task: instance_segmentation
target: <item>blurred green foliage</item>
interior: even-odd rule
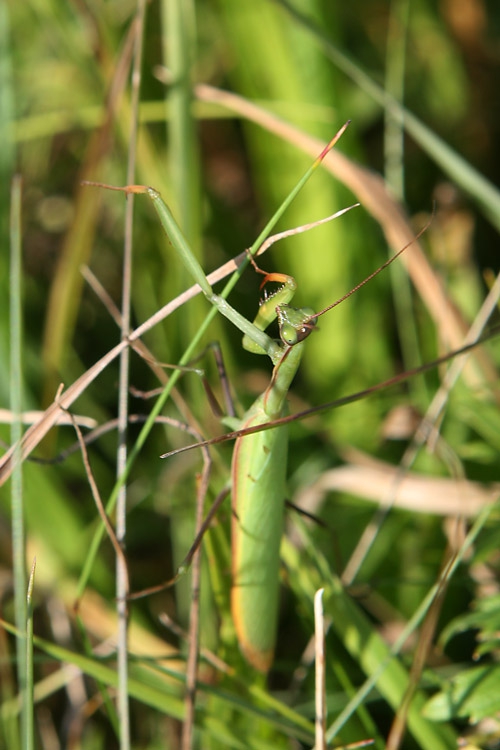
[[[311,136],[327,141],[347,118],[353,122],[336,149],[387,178],[419,230],[435,206],[432,224],[422,239],[434,271],[467,322],[472,320],[487,292],[483,273],[497,266],[498,222],[491,221],[498,195],[494,184],[478,185],[470,175],[498,180],[500,112],[498,108],[500,6],[480,0],[333,2],[296,0],[291,8],[279,0],[191,0],[185,4],[186,38],[173,38],[168,0],[148,5],[142,71],[136,182],[155,186],[172,207],[208,273],[247,247],[312,161],[295,143],[208,101],[190,101],[189,80],[236,93]],[[24,409],[46,409],[61,382],[69,385],[119,341],[119,331],[105,307],[83,280],[79,267],[86,263],[119,307],[121,294],[124,202],[121,195],[80,187],[82,178],[124,185],[130,144],[130,68],[134,2],[30,0],[0,4],[0,113],[1,147],[0,361],[9,359],[9,189],[15,171],[23,177],[24,347]],[[311,528],[312,544],[284,574],[283,618],[271,687],[279,690],[280,710],[265,691],[247,692],[252,679],[229,646],[227,617],[223,624],[224,654],[239,672],[203,688],[197,725],[199,747],[304,747],[312,744],[312,666],[296,671],[312,630],[311,585],[320,584],[323,558],[333,579],[349,559],[373,513],[372,502],[338,492],[316,509],[334,531]],[[403,369],[410,349],[413,363],[440,355],[443,332],[415,291],[387,271],[319,321],[290,397],[293,412],[365,388]],[[78,453],[55,465],[27,464],[24,489],[29,553],[37,556],[35,632],[77,653],[85,650],[78,631],[71,626],[64,638],[53,629],[55,602],[69,608],[98,518]],[[441,516],[394,510],[382,528],[353,586],[358,631],[376,638],[411,618],[439,574],[447,547]],[[170,539],[172,507],[192,513],[199,457],[195,452],[165,463],[157,456],[185,439],[171,428],[155,427],[129,478],[129,532],[127,550],[133,591],[160,582],[173,575],[172,546],[187,552],[191,531]],[[408,440],[387,440],[386,417],[397,405],[423,413],[440,378],[435,371],[414,383],[293,426],[290,454],[290,499],[328,470],[342,464],[351,445],[396,465]],[[363,205],[335,222],[276,244],[260,263],[265,269],[290,273],[298,280],[297,304],[322,308],[353,287],[388,257],[382,230]],[[420,454],[416,464],[422,473],[498,482],[498,395],[490,384],[477,381],[452,395],[437,455]],[[135,198],[132,322],[137,326],[192,283],[177,266],[148,201]],[[178,703],[162,703],[166,666],[159,662],[135,667],[132,712],[133,747],[176,747]],[[107,711],[72,707],[69,698],[48,688],[40,702],[63,746],[68,742],[67,723],[72,717],[82,748],[116,747],[117,743]],[[482,594],[482,574],[498,585],[498,558],[486,534],[483,558],[480,535],[444,602],[436,636]],[[328,703],[334,719],[371,669],[349,639],[353,636],[334,627],[328,638]],[[240,334],[218,319],[206,340],[220,339],[233,391],[245,409],[268,382],[270,365],[241,351]],[[424,142],[397,127],[372,92],[335,63],[334,49],[343,54],[387,94],[402,97],[403,107],[452,149],[448,172]],[[352,193],[326,170],[317,172],[281,221],[277,231],[319,219],[354,201]],[[195,300],[144,337],[159,362],[176,363],[208,309],[205,300]],[[164,609],[184,627],[191,596],[166,593],[130,607],[137,632],[130,649],[145,639],[142,654],[158,654],[148,637],[174,641],[157,622]],[[85,626],[96,643],[112,631],[114,557],[110,543],[104,542],[92,571],[89,596],[102,597]],[[342,743],[374,736],[376,747],[383,747],[395,706],[384,690],[372,696],[341,730]],[[102,423],[116,417],[118,372],[116,361],[80,396],[73,409]],[[450,747],[464,727],[451,712],[444,727],[412,718],[406,747]],[[104,500],[115,482],[116,436],[111,431],[91,447],[92,469]],[[218,431],[198,375],[186,373],[179,387],[194,418],[208,437]],[[473,660],[474,640],[470,623],[458,655],[430,648],[430,662],[439,669],[421,688],[439,684],[442,666],[452,671]],[[260,279],[249,269],[230,301],[250,319],[257,309]],[[0,488],[0,562],[7,581],[11,567],[9,494]],[[223,587],[228,585],[228,541],[224,530],[216,528],[208,553]],[[37,456],[52,457],[74,444],[73,430],[60,426],[36,450]],[[133,354],[130,383],[144,392],[159,384],[146,363]],[[230,448],[216,450],[212,499],[226,482]],[[0,686],[7,701],[12,643],[3,640]],[[8,367],[0,368],[1,407],[9,408]],[[50,674],[61,655],[37,665],[36,681]],[[215,368],[208,354],[203,361],[210,383],[219,394]],[[404,290],[405,313],[395,312],[394,287]],[[207,614],[208,641],[215,643],[218,620]],[[174,81],[165,66],[178,64],[188,77]],[[148,403],[131,396],[131,412],[148,412]],[[213,581],[209,607],[226,599]],[[8,583],[3,616],[13,619]],[[9,444],[10,426],[0,425],[0,438]],[[6,714],[2,714],[2,743],[8,735]],[[404,679],[394,673],[394,683],[403,691]],[[132,444],[140,429],[133,424],[129,436]],[[498,659],[495,647],[482,658]],[[413,645],[402,665],[410,667]],[[84,700],[95,697],[93,682]]]

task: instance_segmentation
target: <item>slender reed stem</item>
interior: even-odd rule
[[[34,685],[33,662],[33,594],[36,563],[36,557],[32,564],[28,585],[26,601],[27,620],[26,623],[26,641],[25,645],[26,653],[26,684],[25,699],[24,703],[26,712],[26,737],[24,746],[25,750],[31,750],[35,747],[34,742]]]
[[[130,734],[130,720],[128,694],[128,575],[122,554],[116,556],[116,575],[118,630],[117,658],[118,666],[118,712],[120,731],[120,750],[129,750],[131,745]],[[139,0],[137,5],[135,45],[132,76],[131,126],[127,172],[127,182],[133,182],[135,173],[137,148],[137,137],[145,9],[145,0]],[[120,354],[119,382],[117,473],[117,479],[123,474],[127,463],[128,389],[129,383],[130,348],[126,346]],[[123,274],[122,289],[122,316],[121,335],[122,341],[127,340],[130,333],[130,316],[132,269],[133,225],[133,195],[127,195],[125,221]],[[125,482],[119,484],[117,500],[116,533],[118,542],[123,549],[126,537],[126,514],[127,486]]]
[[[21,303],[22,299],[21,203],[22,191],[21,177],[17,175],[13,179],[11,191],[10,240],[11,249],[10,266],[10,383],[11,407],[13,418],[11,429],[12,444],[16,445],[19,459],[22,430],[21,414],[22,410],[23,390],[22,366],[23,328]],[[25,633],[26,625],[26,608],[25,585],[26,578],[25,559],[25,538],[23,488],[23,469],[21,460],[16,460],[12,478],[11,495],[15,621],[19,633]],[[18,636],[16,643],[17,661],[18,689],[22,697],[21,712],[21,734],[23,747],[27,747],[28,722],[26,696],[26,644],[23,636]]]

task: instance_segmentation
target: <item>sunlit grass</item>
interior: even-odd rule
[[[432,223],[417,247],[408,250],[397,271],[410,274],[408,288],[395,278],[405,306],[395,309],[389,276],[384,273],[322,319],[310,341],[289,399],[292,413],[365,388],[420,360],[427,361],[458,345],[487,294],[482,272],[495,265],[500,194],[487,177],[498,172],[493,145],[498,124],[487,85],[499,71],[490,53],[498,10],[469,18],[468,36],[447,5],[380,3],[376,17],[367,5],[218,0],[217,4],[168,2],[147,6],[135,182],[154,186],[167,201],[208,273],[249,247],[324,144],[347,118],[353,122],[325,168],[317,172],[287,211],[276,231],[317,220],[359,199],[361,207],[330,224],[277,243],[260,262],[266,270],[290,273],[298,280],[297,304],[321,309],[349,290],[416,234],[432,214]],[[434,451],[418,451],[398,494],[392,491],[393,474],[444,373],[431,371],[416,382],[291,426],[289,496],[325,520],[327,529],[289,518],[283,549],[281,618],[275,664],[267,681],[254,675],[238,653],[228,612],[230,508],[227,500],[207,538],[200,639],[202,648],[192,746],[247,748],[313,746],[314,666],[305,650],[313,632],[312,593],[324,585],[326,614],[333,619],[326,643],[328,725],[338,744],[373,738],[375,747],[396,747],[396,729],[388,730],[410,683],[404,747],[454,748],[468,717],[493,718],[499,706],[488,708],[474,682],[475,628],[496,632],[485,583],[496,589],[496,518],[484,516],[467,539],[472,517],[496,496],[499,428],[494,342],[471,361],[448,403]],[[9,314],[9,254],[0,254],[0,356],[5,363],[18,354],[9,340],[22,342],[23,412],[48,408],[59,385],[85,378],[71,412],[103,424],[117,415],[118,368],[115,358],[95,380],[84,374],[120,341],[120,330],[79,270],[86,262],[120,308],[125,203],[120,195],[80,187],[83,178],[125,185],[131,126],[132,4],[76,5],[46,0],[1,6],[2,246],[8,247],[9,192],[15,165],[22,177],[23,327]],[[27,627],[13,601],[25,601],[28,582],[19,579],[19,559],[38,560],[34,589],[34,703],[35,748],[56,735],[63,747],[71,736],[90,749],[119,746],[120,724],[113,707],[119,689],[115,659],[115,556],[108,539],[100,544],[83,593],[77,587],[100,522],[79,450],[55,464],[24,462],[22,492],[26,549],[10,545],[16,522],[7,483],[0,489],[3,569],[10,576],[17,558],[17,576],[5,584],[3,616],[0,746],[16,747],[15,665],[22,669],[19,632]],[[174,575],[174,546],[182,557],[190,546],[200,455],[196,452],[161,461],[158,456],[189,439],[171,427],[155,425],[144,444],[137,442],[143,424],[132,423],[128,440],[133,459],[127,483],[126,551],[132,592],[160,583]],[[186,638],[191,592],[178,588],[129,604],[129,690],[132,747],[176,747],[184,716]],[[135,200],[131,327],[137,327],[190,285],[145,198]],[[269,380],[270,368],[265,360],[242,352],[240,334],[217,318],[195,352],[220,339],[232,390],[244,411]],[[143,335],[157,363],[176,363],[201,327],[210,305],[200,297]],[[163,410],[210,438],[222,430],[210,411],[199,373],[185,372]],[[371,171],[384,172],[383,138],[391,118],[402,130],[397,181],[410,222]],[[116,480],[116,434],[113,430],[88,447],[91,470],[104,502]],[[248,269],[229,299],[250,320],[258,308],[260,278]],[[142,392],[156,387],[172,374],[131,353],[130,383]],[[31,449],[31,457],[53,458],[76,443],[73,428],[59,425]],[[231,446],[212,447],[214,466],[205,509],[227,482]],[[453,696],[448,678],[470,693],[469,714],[437,697],[422,715],[422,706],[440,689]],[[1,409],[18,409],[6,365],[0,373]],[[405,28],[406,51],[390,46],[389,7]],[[198,363],[219,397],[216,369],[208,354]],[[130,414],[150,414],[151,402],[131,394]],[[482,662],[495,668],[498,647],[489,640]],[[173,513],[186,514],[188,530],[174,530]],[[6,447],[16,438],[7,422],[0,429]],[[392,61],[400,80],[384,79],[386,62]],[[172,633],[161,622],[165,612],[179,628]],[[404,93],[404,103],[394,103],[387,94]],[[367,544],[370,522],[380,529]],[[426,670],[410,674],[421,658]]]

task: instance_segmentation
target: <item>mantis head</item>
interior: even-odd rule
[[[316,320],[311,316],[315,315],[313,308],[296,308],[286,304],[277,306],[276,311],[279,326],[280,336],[283,343],[289,346],[293,346],[305,340],[315,328]]]

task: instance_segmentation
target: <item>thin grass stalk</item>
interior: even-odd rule
[[[326,750],[326,697],[325,674],[325,622],[322,599],[325,590],[321,588],[315,593],[314,602],[315,632],[315,700],[316,708],[315,731],[315,750]]]
[[[9,192],[11,188],[11,178],[14,172],[17,157],[16,150],[16,143],[14,137],[14,122],[18,113],[16,109],[19,102],[18,91],[15,87],[14,78],[14,68],[12,48],[16,44],[12,42],[11,21],[10,15],[14,9],[7,3],[0,3],[0,132],[2,136],[2,148],[0,152],[0,172],[2,183],[0,187],[0,198],[2,207],[9,205]],[[2,240],[6,239],[8,231],[8,214],[3,212],[0,216],[0,229]]]
[[[129,592],[128,576],[123,555],[116,555],[116,575],[118,630],[117,652],[118,672],[118,715],[120,730],[120,750],[129,750],[131,745],[128,688],[128,612],[127,597]],[[135,177],[137,146],[138,114],[139,108],[145,10],[145,0],[138,0],[135,22],[135,40],[132,73],[131,108],[131,127],[127,168],[127,183],[133,182]],[[127,340],[130,333],[133,231],[133,195],[128,195],[125,216],[123,273],[122,286],[122,314],[121,335],[122,341]],[[124,473],[127,461],[128,392],[129,386],[130,349],[126,346],[120,354],[119,381],[117,473],[117,479]],[[123,550],[126,538],[127,492],[127,484],[123,481],[119,486],[117,498],[116,527],[117,540]]]
[[[34,685],[33,662],[33,594],[36,563],[36,557],[33,561],[30,573],[26,601],[27,620],[26,623],[26,694],[25,704],[26,710],[26,735],[25,750],[33,750],[34,746]]]
[[[192,84],[192,70],[195,58],[196,24],[196,14],[193,0],[162,0],[162,15],[164,22],[164,59],[172,77],[172,85],[167,93],[168,115],[169,164],[180,227],[196,257],[200,256],[200,161],[195,119],[192,110],[193,97]],[[181,747],[186,750],[192,747],[195,708],[198,644],[199,640],[200,606],[201,549],[194,556],[191,573],[191,596],[190,600],[188,652],[186,679],[186,715],[182,730]],[[206,481],[202,480],[197,495],[197,506],[194,533],[196,537],[202,523],[204,502],[209,476]],[[187,338],[196,333],[197,324],[191,307],[186,310],[184,321]],[[180,264],[173,274],[179,281],[179,288],[185,288],[190,280],[184,267]],[[180,527],[185,525],[180,519],[176,519],[173,532],[179,538],[183,538],[186,532]],[[192,521],[186,533],[192,534]]]
[[[14,750],[20,750],[20,738],[17,705],[18,703],[16,695],[17,689],[17,681],[15,677],[15,670],[16,666],[11,658],[10,644],[7,636],[7,632],[0,628],[0,656],[2,668],[1,667],[0,676],[2,688],[2,705],[0,709],[0,746],[3,738],[5,746]]]
[[[404,103],[406,60],[406,49],[409,15],[409,0],[391,0],[387,45],[385,86],[388,93],[397,101]],[[391,267],[390,276],[396,312],[395,318],[404,359],[405,369],[412,369],[421,363],[420,348],[413,310],[411,285],[404,267],[399,265]],[[404,120],[395,120],[387,110],[384,114],[384,170],[386,182],[401,205],[405,205],[404,138]],[[413,393],[413,402],[425,403],[425,387],[423,378],[416,378],[409,385]]]
[[[23,395],[22,358],[23,338],[22,295],[21,203],[22,193],[22,182],[19,174],[13,178],[11,190],[10,238],[10,404],[13,417],[11,433],[12,444],[18,446],[19,454],[22,433],[22,423],[21,419]],[[23,490],[23,466],[19,455],[12,476],[11,497],[13,564],[15,623],[19,634],[24,634],[26,625],[26,609],[25,586],[26,579],[25,558],[25,536]],[[21,697],[21,728],[22,746],[26,748],[28,720],[26,696],[26,652],[24,636],[18,635],[16,639],[18,690]]]

